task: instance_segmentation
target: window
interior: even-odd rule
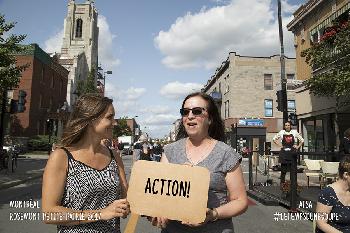
[[[49,110],[52,111],[53,109],[53,99],[54,98],[50,97],[49,104]]]
[[[82,19],[77,19],[76,24],[76,32],[75,37],[77,38],[81,38],[82,36],[82,26],[83,22]]]
[[[273,90],[273,85],[272,74],[264,74],[264,90]]]
[[[40,93],[39,98],[39,108],[42,108],[43,106],[42,100],[42,96]]]
[[[264,104],[265,113],[265,117],[272,117],[273,115],[273,100],[271,99],[265,99]]]
[[[44,81],[45,71],[44,64],[42,67],[41,74],[41,79],[43,83]]]
[[[295,100],[288,100],[287,104],[288,112],[295,112],[296,110],[295,104]]]
[[[60,96],[62,94],[63,90],[63,82],[61,78],[60,80]]]
[[[54,74],[52,74],[51,79],[51,86],[49,87],[54,88]]]
[[[229,85],[228,81],[229,75],[226,75],[228,76],[224,78],[225,82],[225,95],[228,91],[229,93]]]
[[[219,93],[221,93],[221,81],[219,84]]]
[[[225,103],[224,101],[225,113],[225,119],[229,117],[230,117],[229,110],[229,101],[228,99]]]
[[[311,39],[313,43],[317,43],[318,41],[319,35],[318,37],[318,32],[316,32],[311,35]]]
[[[295,74],[287,74],[287,80],[295,80]]]
[[[40,135],[40,121],[37,122],[37,128],[36,126],[37,130],[37,135]]]

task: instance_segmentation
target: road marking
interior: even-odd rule
[[[131,214],[131,215],[126,226],[126,229],[125,227],[124,233],[134,233],[135,231],[139,216],[139,215],[132,213]]]

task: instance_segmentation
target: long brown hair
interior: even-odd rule
[[[61,142],[61,146],[66,147],[76,143],[80,140],[86,131],[88,124],[95,120],[102,116],[102,115],[112,103],[113,101],[111,98],[103,97],[97,94],[83,94],[77,101],[74,106],[73,110],[70,115],[67,123],[63,132]]]
[[[200,92],[194,92],[196,93],[189,94],[184,100],[181,108],[183,108],[185,103],[188,99],[193,97],[198,96],[205,100],[207,103],[207,109],[209,117],[209,120],[212,122],[209,126],[208,132],[209,136],[215,139],[220,141],[224,141],[225,139],[224,124],[222,120],[217,106],[215,103],[214,99],[210,96],[204,93]],[[176,140],[187,137],[188,136],[182,121],[181,119],[178,132],[176,136]]]

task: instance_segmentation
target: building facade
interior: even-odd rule
[[[12,91],[9,96],[11,99],[18,100],[20,91],[24,91],[26,95],[25,99],[26,101],[24,111],[11,115],[11,123],[10,136],[32,137],[36,135],[42,135],[47,134],[58,135],[66,116],[64,109],[66,102],[66,96],[68,77],[68,71],[56,61],[58,60],[51,57],[36,44],[32,44],[25,47],[24,51],[16,55],[17,65],[21,65],[28,64],[29,66],[22,74],[18,88]]]
[[[281,89],[280,68],[280,56],[262,57],[241,56],[232,51],[225,62],[224,61],[204,87],[203,91],[216,99],[227,131],[235,131],[237,136],[234,140],[233,146],[242,145],[252,147],[253,137],[249,137],[255,135],[261,150],[265,142],[271,142],[273,137],[283,126],[282,112],[277,111],[276,106],[276,91]],[[294,92],[295,80],[295,58],[285,58],[287,81],[288,108],[291,113],[295,111],[296,104]],[[274,146],[272,142],[271,146]]]
[[[137,123],[135,119],[136,118],[129,118],[131,119],[126,119],[127,124],[130,129],[131,129],[132,133],[133,141],[136,142],[140,135],[140,127]]]
[[[64,34],[60,57],[60,62],[69,72],[69,77],[67,89],[67,100],[70,107],[74,104],[78,97],[76,91],[78,80],[85,80],[92,69],[97,73],[98,67],[98,43],[99,29],[97,26],[98,15],[97,10],[92,2],[88,1],[78,4],[74,0],[70,0],[68,4],[68,12],[64,22]]]
[[[338,116],[339,121],[336,123],[335,109],[336,103],[334,98],[323,98],[312,95],[305,87],[301,86],[296,90],[297,112],[301,131],[305,140],[304,145],[304,150],[312,152],[336,151],[339,143],[339,136],[341,137],[346,128],[350,128],[350,108],[345,108],[340,110]],[[294,41],[296,52],[296,67],[297,73],[296,77],[300,80],[304,80],[308,79],[316,72],[305,62],[305,58],[300,55],[302,51],[309,48],[314,43],[318,43],[328,28],[332,26],[335,21],[340,20],[349,20],[350,0],[310,0],[299,8],[294,14],[294,19],[287,25],[288,29],[294,33]]]

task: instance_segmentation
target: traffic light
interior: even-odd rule
[[[276,96],[277,98],[276,97],[277,106],[277,110],[283,112],[283,92],[284,91],[280,90],[276,92]]]
[[[18,100],[17,112],[24,112],[25,110],[26,97],[27,95],[25,91],[21,90],[20,91],[19,89]]]
[[[10,114],[14,114],[17,113],[18,107],[18,101],[13,99],[11,99],[10,108],[10,112],[9,110]]]
[[[296,113],[290,113],[289,116],[289,120],[291,121],[291,125],[296,126],[297,124],[297,117]]]

